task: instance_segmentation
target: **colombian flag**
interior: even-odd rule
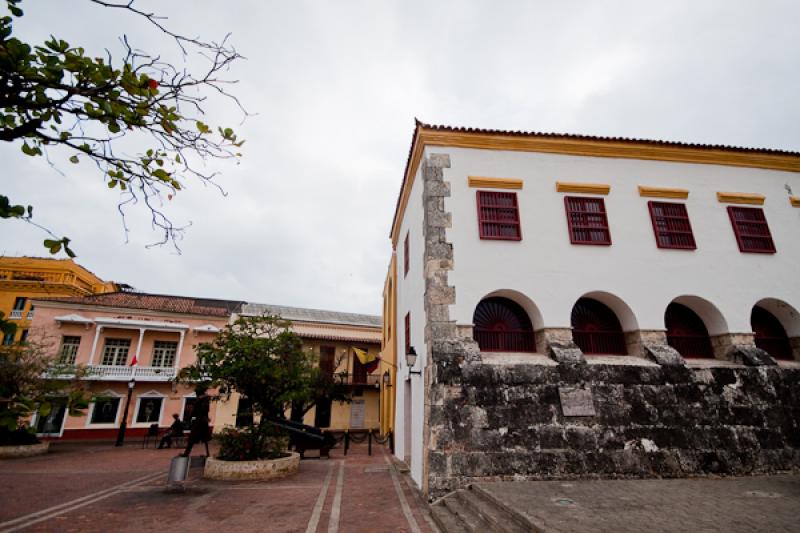
[[[372,373],[378,367],[380,359],[376,356],[365,351],[354,347],[353,349],[360,362],[365,366],[368,373]]]

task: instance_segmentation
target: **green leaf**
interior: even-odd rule
[[[69,158],[69,161],[74,164],[78,164],[79,163],[79,159],[77,155],[74,155]]]

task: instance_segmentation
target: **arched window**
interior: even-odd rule
[[[604,304],[591,298],[582,298],[577,301],[572,310],[571,321],[573,329],[573,338],[584,354],[627,354],[625,339],[620,323],[614,312]]]
[[[774,358],[779,359],[792,359],[792,351],[788,337],[784,328],[778,319],[770,312],[763,308],[758,306],[754,306],[751,315],[751,326],[755,334],[755,343],[757,347],[765,351]]]
[[[665,323],[667,330],[667,342],[684,357],[695,358],[713,358],[714,356],[710,338],[706,327],[702,319],[692,310],[687,306],[672,302],[667,308],[665,315]]]
[[[473,317],[474,331],[474,338],[483,352],[535,352],[535,342],[533,330],[530,319],[524,309],[518,304],[511,300],[500,297],[492,297],[482,300],[477,306]]]

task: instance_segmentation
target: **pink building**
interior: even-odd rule
[[[31,339],[38,339],[56,350],[62,363],[85,365],[89,372],[87,379],[92,394],[98,398],[81,417],[66,416],[64,407],[56,408],[46,417],[35,416],[32,421],[41,437],[69,439],[108,439],[116,436],[122,420],[129,386],[133,386],[127,422],[127,437],[141,437],[153,423],[165,428],[172,424],[172,414],[176,413],[188,424],[195,395],[193,388],[175,384],[174,379],[179,369],[196,362],[195,347],[199,343],[211,341],[216,333],[228,323],[231,314],[239,311],[244,302],[123,292],[91,296],[35,299],[36,314],[31,325]],[[212,425],[215,410],[211,409]]]

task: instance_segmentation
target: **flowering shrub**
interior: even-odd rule
[[[226,428],[215,437],[221,447],[217,457],[222,460],[235,461],[242,461],[264,459],[276,459],[287,455],[288,438],[282,435],[274,427],[265,427],[256,426],[245,428]]]

